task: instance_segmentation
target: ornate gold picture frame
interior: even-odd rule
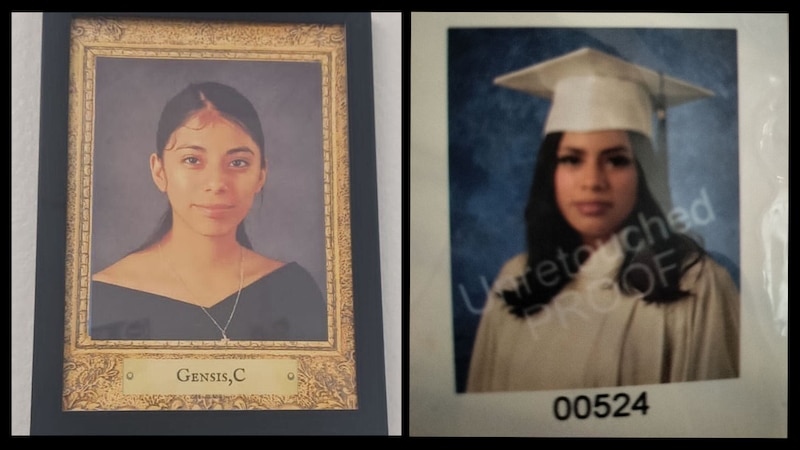
[[[227,15],[175,14],[98,16],[65,14],[44,16],[69,31],[68,102],[67,125],[64,223],[63,360],[58,412],[51,397],[37,399],[34,387],[32,431],[61,429],[50,420],[54,415],[96,431],[92,418],[115,422],[122,412],[135,412],[139,425],[158,423],[158,415],[169,414],[173,423],[155,426],[170,434],[184,426],[196,431],[198,424],[173,413],[203,410],[203,417],[222,418],[222,422],[201,432],[241,430],[267,416],[282,421],[247,433],[319,433],[338,422],[340,433],[385,433],[385,407],[379,287],[361,261],[370,260],[378,248],[375,234],[363,241],[367,250],[354,251],[354,236],[362,236],[355,221],[375,226],[375,203],[359,203],[359,190],[375,191],[371,92],[355,86],[360,80],[371,88],[369,49],[369,17],[362,14]],[[164,337],[150,331],[109,336],[96,330],[101,319],[92,310],[98,272],[126,255],[149,233],[148,226],[167,205],[162,193],[153,188],[145,158],[151,151],[159,108],[180,87],[205,80],[229,84],[251,101],[264,126],[267,178],[244,222],[254,250],[281,261],[297,262],[324,299],[324,329],[310,338],[290,333],[227,337],[242,290],[242,280],[225,328],[209,315],[224,338]],[[56,303],[51,295],[37,293],[37,309],[52,317]],[[54,330],[42,331],[44,319],[37,318],[37,334],[52,343]],[[42,157],[54,152],[43,139]],[[233,419],[245,411],[249,414],[243,424]],[[47,74],[43,68],[43,89],[48,89]],[[33,378],[43,380],[41,364]],[[114,427],[96,432],[118,432]],[[45,51],[49,41],[45,30]]]

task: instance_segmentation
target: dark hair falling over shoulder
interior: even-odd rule
[[[558,255],[570,254],[583,245],[581,237],[567,222],[560,212],[556,203],[554,177],[557,161],[557,149],[563,133],[551,133],[546,136],[538,154],[533,180],[525,212],[527,252],[528,257],[526,271],[517,281],[517,288],[497,293],[505,300],[512,314],[522,318],[537,313],[555,297],[569,282],[588,256],[587,252],[580,252],[578,261]],[[680,282],[686,271],[701,260],[705,253],[701,246],[687,236],[673,231],[665,225],[658,239],[648,240],[640,233],[631,236],[623,247],[624,257],[615,279],[623,293],[646,292],[643,300],[647,302],[667,303],[679,300],[690,294],[680,288]],[[636,167],[639,177],[637,199],[633,210],[620,229],[640,226],[641,218],[664,224],[668,223],[663,212],[648,188],[641,166],[637,160]],[[558,265],[560,273],[555,282],[544,284],[538,278],[535,270],[542,262],[560,260],[563,264]],[[646,154],[653,151],[648,137],[635,133],[629,134],[635,154]],[[644,270],[625,270],[635,264],[649,269],[651,274],[663,274],[664,278],[655,283],[647,276],[635,276],[648,271]],[[659,267],[674,267],[676,270],[660,271]]]

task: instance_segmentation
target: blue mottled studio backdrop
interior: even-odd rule
[[[452,292],[457,392],[464,392],[472,345],[486,295],[486,286],[491,284],[504,261],[525,250],[523,213],[549,104],[546,100],[493,85],[494,77],[588,46],[712,90],[715,96],[668,109],[669,172],[673,204],[689,212],[691,231],[700,236],[707,250],[730,271],[737,284],[739,273],[739,192],[736,34],[734,30],[687,29],[520,28],[449,29],[448,42],[449,162]]]

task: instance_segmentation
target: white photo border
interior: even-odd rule
[[[784,437],[788,432],[788,339],[775,324],[762,277],[766,257],[762,224],[770,207],[788,186],[788,14],[534,13],[411,13],[410,122],[410,201],[409,320],[409,433],[413,436],[432,435],[676,437]],[[737,30],[739,77],[739,134],[742,332],[741,337],[741,371],[738,379],[657,385],[561,391],[458,394],[455,387],[449,245],[447,104],[446,53],[447,29],[451,27],[596,27],[721,28]],[[558,421],[553,412],[555,398],[623,392],[633,396],[647,390],[650,407],[647,414],[616,418]]]

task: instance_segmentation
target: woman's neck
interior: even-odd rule
[[[179,267],[191,267],[193,272],[218,271],[220,267],[238,267],[241,257],[241,245],[237,242],[235,234],[223,236],[200,236],[196,234],[189,235],[185,233],[175,232],[174,230],[167,233],[158,244],[164,254],[168,256],[171,263]]]
[[[160,260],[166,270],[166,284],[164,290],[170,297],[203,307],[210,307],[231,295],[242,291],[245,260],[244,248],[236,241],[235,236],[210,237],[193,234],[186,237],[172,229],[160,242],[156,243]]]

